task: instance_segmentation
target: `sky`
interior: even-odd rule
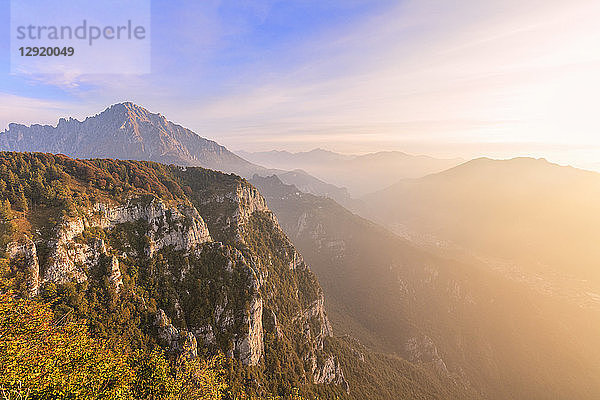
[[[11,74],[10,69],[10,2],[2,1],[0,11],[0,83],[0,131],[10,122],[56,124],[59,117],[72,116],[79,119],[98,113],[116,102],[133,101],[233,150],[259,151],[272,149],[302,151],[318,147],[345,153],[359,153],[393,150],[444,157],[493,157],[534,156],[565,164],[600,168],[600,15],[600,2],[585,0],[511,0],[497,1],[459,0],[331,0],[230,0],[177,1],[159,0],[151,1],[151,73],[142,74],[81,75],[68,70],[56,75]]]

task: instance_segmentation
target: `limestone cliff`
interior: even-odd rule
[[[167,246],[174,246],[175,249],[187,251],[199,244],[210,240],[210,235],[204,222],[194,207],[181,204],[170,208],[161,200],[153,198],[145,203],[143,199],[130,199],[125,205],[115,206],[99,203],[79,217],[65,219],[58,227],[56,231],[56,238],[50,242],[51,254],[49,263],[44,274],[44,281],[63,282],[71,280],[81,282],[87,279],[82,266],[96,265],[100,255],[106,254],[105,244],[103,240],[96,240],[89,243],[82,243],[74,240],[87,229],[93,228],[110,229],[120,224],[143,221],[147,224],[148,247],[144,250],[151,257],[155,251]]]
[[[21,264],[20,267],[25,271],[28,283],[28,294],[32,297],[37,296],[39,292],[40,278],[39,262],[37,254],[37,250],[34,242],[26,236],[21,243],[15,242],[9,243],[7,247],[7,255],[13,262]]]
[[[286,236],[258,190],[239,177],[200,169],[143,163],[111,161],[100,169],[92,169],[103,160],[86,161],[83,166],[66,158],[58,158],[53,161],[65,166],[61,171],[67,190],[80,193],[78,199],[86,199],[70,205],[55,224],[39,226],[32,239],[22,239],[9,245],[8,252],[12,267],[28,271],[29,294],[36,297],[47,285],[69,285],[80,297],[89,294],[92,302],[97,290],[108,288],[107,296],[116,306],[121,298],[142,306],[136,317],[141,321],[148,313],[149,325],[141,328],[174,356],[193,358],[199,354],[221,352],[248,366],[258,366],[273,373],[294,373],[301,384],[334,385],[339,393],[349,390],[337,357],[325,344],[333,333],[324,310],[324,296],[315,276]],[[73,173],[81,170],[85,176],[103,176],[95,187]],[[131,178],[131,182],[116,189],[115,175]]]

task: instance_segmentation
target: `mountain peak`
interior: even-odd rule
[[[102,116],[111,115],[118,117],[117,118],[121,117],[125,119],[133,122],[139,120],[146,121],[150,121],[151,116],[161,117],[163,119],[165,118],[161,115],[156,113],[151,112],[145,108],[130,101],[125,101],[125,102],[113,104],[107,108],[102,112],[91,118]]]
[[[149,112],[146,108],[139,105],[131,101],[126,101],[117,103],[110,105],[107,109],[110,109],[115,107],[118,108],[124,108],[130,110],[138,110],[142,111]]]
[[[333,154],[337,155],[340,153],[336,153],[332,151],[321,148],[315,148],[311,150],[306,153],[321,154]]]
[[[506,169],[509,168],[545,168],[549,166],[559,166],[558,164],[552,163],[544,158],[524,157],[517,157],[505,159],[495,159],[487,157],[480,157],[466,162],[455,167],[456,170],[461,169],[465,170],[472,169],[479,169],[483,167],[490,168]]]

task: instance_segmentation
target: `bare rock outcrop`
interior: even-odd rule
[[[234,192],[230,192],[227,196],[237,204],[237,210],[233,215],[239,225],[245,223],[254,212],[259,211],[268,211],[267,203],[257,189],[252,186],[243,184],[239,184]]]
[[[238,241],[242,241],[243,231],[252,214],[258,211],[262,211],[269,212],[265,199],[260,194],[257,189],[247,183],[239,182],[229,190],[215,193],[210,193],[206,195],[202,202],[202,206],[205,208],[203,214],[207,216],[213,239],[220,240],[227,240],[232,239]],[[227,211],[217,215],[210,211],[216,209]]]
[[[300,325],[306,336],[313,336],[311,340],[314,340],[319,350],[322,350],[324,338],[333,336],[333,330],[325,312],[324,303],[324,296],[321,294],[307,309],[303,310],[301,314],[294,318],[294,321]],[[319,328],[315,335],[310,327],[316,327],[315,326]]]
[[[252,301],[246,313],[246,316],[244,320],[244,331],[247,326],[247,333],[236,341],[236,352],[239,354],[238,359],[245,365],[257,365],[263,353],[263,327],[262,323],[263,307],[263,302],[261,297],[257,296]]]
[[[101,227],[109,228],[118,224],[143,220],[147,222],[149,226],[148,236],[150,237],[150,245],[147,251],[149,256],[164,247],[172,245],[177,250],[189,250],[197,245],[211,240],[210,234],[204,221],[196,209],[192,206],[184,204],[169,207],[161,200],[154,198],[146,204],[138,199],[132,199],[122,206],[114,207],[99,203],[95,207],[97,224]]]
[[[349,394],[349,386],[346,380],[345,380],[343,372],[337,359],[333,356],[329,356],[320,366],[317,361],[317,360],[313,358],[313,365],[312,369],[314,382],[316,384],[333,384],[341,386]]]
[[[311,366],[311,371],[313,378],[313,382],[317,384],[333,384],[341,386],[347,392],[349,392],[349,386],[345,378],[342,370],[336,357],[332,355],[328,355],[323,351],[325,338],[333,336],[333,331],[325,312],[323,295],[321,294],[312,304],[293,320],[300,326],[301,333],[307,342],[313,343],[313,347],[309,351],[305,357]]]
[[[445,363],[442,358],[438,353],[438,349],[432,339],[426,335],[419,335],[409,339],[404,346],[408,356],[409,361],[419,363],[432,364],[437,372],[448,377],[449,372]]]
[[[21,259],[27,275],[28,295],[32,297],[37,295],[39,293],[40,279],[40,272],[36,246],[34,242],[29,238],[25,238],[24,242],[14,242],[7,245],[7,252],[10,259]]]
[[[179,356],[188,359],[192,359],[197,357],[197,342],[195,337],[191,332],[184,330],[180,330],[176,328],[166,314],[162,309],[158,309],[155,320],[155,325],[157,328],[159,341],[163,346],[167,347],[170,351]]]
[[[96,240],[91,243],[82,243],[74,240],[88,228],[95,228],[110,229],[119,224],[142,220],[148,223],[149,229],[147,233],[150,242],[146,252],[150,256],[163,247],[172,246],[176,249],[188,251],[197,245],[211,240],[210,234],[206,225],[196,209],[192,206],[181,204],[170,208],[162,201],[154,198],[150,201],[145,203],[139,199],[132,199],[122,206],[112,206],[98,202],[91,211],[85,216],[65,220],[57,229],[56,239],[50,242],[51,254],[44,275],[44,281],[50,281],[60,283],[71,281],[81,282],[86,280],[87,276],[82,268],[83,265],[92,266],[97,265],[99,256],[105,253],[105,242]],[[118,283],[120,278],[115,275],[115,282]]]
[[[118,258],[116,256],[112,256],[110,262],[109,275],[108,279],[118,292],[122,288],[123,284]]]

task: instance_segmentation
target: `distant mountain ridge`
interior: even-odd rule
[[[316,148],[312,150],[303,152],[291,152],[284,150],[276,150],[257,152],[249,152],[241,150],[236,152],[238,154],[243,157],[253,158],[260,157],[272,163],[279,163],[298,162],[302,163],[309,162],[326,162],[350,160],[360,156],[343,154],[320,148]]]
[[[588,280],[600,286],[600,273],[596,267],[600,252],[597,244],[600,237],[600,215],[598,207],[600,196],[600,174],[567,166],[557,165],[542,159],[520,157],[506,160],[483,158],[473,160],[443,172],[416,179],[403,180],[383,190],[364,197],[361,214],[380,222],[398,233],[409,232],[428,235],[479,255],[515,262],[534,271],[551,271]]]
[[[340,186],[347,187],[353,196],[363,195],[367,193],[382,189],[404,178],[418,178],[433,173],[439,172],[460,164],[465,161],[459,158],[451,159],[442,159],[421,155],[412,155],[398,151],[384,151],[360,155],[348,155],[318,148],[310,151],[293,153],[286,151],[247,152],[238,150],[237,154],[250,161],[272,168],[278,168],[287,170],[300,169],[325,181]]]
[[[263,176],[277,174],[284,182],[297,185],[301,189],[317,195],[325,195],[342,202],[348,195],[345,189],[327,183],[313,177],[303,171],[288,172],[276,169],[268,169],[247,161],[216,142],[199,136],[191,130],[168,120],[160,113],[153,113],[142,107],[131,102],[125,102],[112,105],[103,111],[82,121],[71,118],[61,118],[56,126],[34,124],[30,126],[11,123],[6,131],[0,132],[0,150],[6,151],[59,153],[76,158],[112,158],[126,160],[143,160],[185,166],[197,166],[239,175],[248,178],[256,174]]]

